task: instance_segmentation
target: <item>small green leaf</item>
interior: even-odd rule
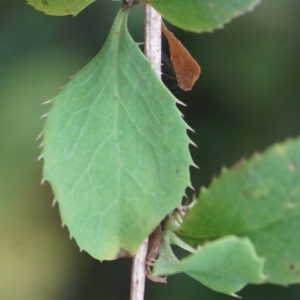
[[[29,4],[35,7],[36,9],[41,11],[49,15],[61,16],[68,15],[76,15],[93,2],[96,0],[27,0]]]
[[[170,246],[167,241],[164,242],[161,253],[155,264],[154,271],[154,275],[169,275],[183,272],[187,274],[212,289],[232,296],[246,285],[250,283],[257,284],[262,283],[265,279],[263,273],[264,259],[259,258],[256,253],[253,245],[248,239],[240,238],[233,236],[227,236],[216,241],[205,243],[204,246],[195,253],[190,255],[179,262],[174,255]]]
[[[107,40],[101,51],[84,69],[80,71],[54,100],[44,128],[44,176],[51,184],[55,197],[58,202],[63,222],[68,226],[71,234],[76,240],[79,246],[96,258],[102,260],[114,260],[122,249],[133,255],[144,240],[167,214],[180,205],[185,189],[190,183],[189,168],[192,162],[188,147],[190,141],[186,132],[188,127],[184,122],[176,106],[176,100],[158,78],[149,62],[129,35],[127,28],[127,11],[120,10]]]
[[[156,10],[167,20],[177,26],[183,29],[198,32],[210,31],[221,27],[235,17],[237,17],[251,10],[260,3],[260,0],[183,0],[148,0],[147,2],[151,3]]]
[[[237,164],[230,170],[224,169],[219,178],[214,179],[208,190],[202,189],[197,203],[194,208],[189,210],[178,233],[181,238],[193,245],[200,245],[206,240],[210,240],[231,234],[249,237],[257,249],[259,255],[267,258],[265,271],[269,282],[279,284],[300,283],[300,258],[299,254],[300,242],[300,138],[273,146],[262,155],[258,154],[248,161],[243,161]]]

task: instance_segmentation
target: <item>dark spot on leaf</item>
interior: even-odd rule
[[[70,10],[68,9],[65,10],[67,11],[65,12],[70,13]]]
[[[243,190],[242,195],[243,193],[243,196],[247,198],[250,197],[251,194],[250,193],[248,190]]]
[[[295,162],[291,160],[291,161],[288,162],[287,167],[290,172],[294,172],[296,169],[296,163]]]
[[[296,268],[296,266],[292,263],[289,264],[289,269],[291,270],[295,270]]]
[[[177,168],[175,172],[178,173],[179,173],[179,170]]]
[[[49,5],[48,0],[42,0],[42,4],[44,5],[48,5],[48,3]]]

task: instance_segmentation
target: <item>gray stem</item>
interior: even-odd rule
[[[145,53],[146,57],[150,60],[159,78],[161,77],[161,15],[157,13],[151,5],[145,4]]]
[[[144,298],[145,284],[145,279],[146,275],[145,274],[146,258],[148,246],[148,238],[147,238],[137,252],[133,259],[132,270],[131,285],[131,289],[130,300],[143,300]]]
[[[146,57],[150,60],[155,71],[159,78],[161,77],[161,17],[149,4],[145,4],[145,47],[144,49]],[[133,258],[132,272],[131,285],[131,291],[130,300],[143,300],[144,298],[145,285],[146,271],[146,260],[148,245],[148,237]]]

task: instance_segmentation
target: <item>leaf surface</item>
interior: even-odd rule
[[[68,15],[76,15],[93,2],[96,0],[27,0],[29,4],[33,6],[38,10],[43,12],[49,15],[61,16]]]
[[[155,275],[169,275],[183,272],[187,274],[212,289],[226,294],[233,295],[247,284],[252,283],[256,284],[261,283],[266,279],[263,273],[264,260],[258,257],[254,247],[250,240],[241,238],[234,236],[227,236],[220,239],[206,244],[194,254],[188,256],[180,261],[174,255],[168,241],[164,242],[160,255],[155,264],[154,271]]]
[[[241,161],[230,170],[224,169],[219,178],[214,179],[209,189],[202,189],[197,203],[194,208],[189,210],[178,233],[181,238],[193,245],[201,244],[205,241],[232,234],[240,236],[248,236],[257,249],[258,255],[266,258],[265,272],[269,282],[279,284],[288,284],[300,282],[300,194],[300,138],[270,147],[264,154],[257,154],[248,161]]]
[[[50,182],[59,206],[62,219],[81,248],[100,260],[111,260],[127,252],[133,255],[144,240],[167,214],[180,205],[185,189],[190,183],[189,168],[192,162],[188,147],[190,140],[186,132],[188,127],[184,122],[176,106],[176,100],[160,81],[151,66],[129,34],[127,28],[127,11],[120,10],[107,40],[101,51],[84,69],[80,71],[54,100],[44,128],[44,178]]]
[[[147,2],[151,3],[156,10],[167,20],[171,23],[183,29],[198,32],[210,31],[214,29],[220,28],[227,23],[233,18],[237,17],[251,10],[260,3],[260,0],[183,0],[148,0]]]

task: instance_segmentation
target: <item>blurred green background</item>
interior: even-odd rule
[[[35,137],[41,132],[44,121],[39,118],[50,108],[40,104],[55,96],[59,87],[67,83],[70,77],[86,64],[102,47],[121,2],[98,0],[77,16],[57,17],[47,16],[27,5],[24,0],[0,0],[0,253],[0,300],[27,300],[128,299],[129,293],[131,261],[127,259],[101,263],[91,258],[85,253],[80,253],[74,241],[69,241],[68,230],[62,228],[57,207],[51,208],[53,197],[48,183],[41,187],[42,163],[36,161],[40,152]],[[242,157],[249,157],[254,151],[260,151],[274,143],[300,134],[300,2],[295,0],[265,0],[255,11],[235,20],[214,33],[196,34],[170,27],[201,65],[202,75],[193,90],[187,93],[181,92],[172,84],[177,97],[188,105],[182,109],[188,124],[197,131],[190,135],[199,147],[191,149],[194,160],[200,166],[200,170],[192,170],[192,181],[197,191],[201,185],[208,185],[212,177],[218,174],[221,167],[225,165],[229,166]],[[166,285],[147,282],[146,299],[166,299],[179,300],[183,299],[222,300],[231,298],[211,291],[194,280],[183,275],[170,276]],[[253,300],[275,299],[300,300],[300,286],[283,287],[263,285],[246,287],[240,294],[244,299]],[[141,5],[132,9],[129,22],[130,31],[137,42],[143,41],[143,11]]]

